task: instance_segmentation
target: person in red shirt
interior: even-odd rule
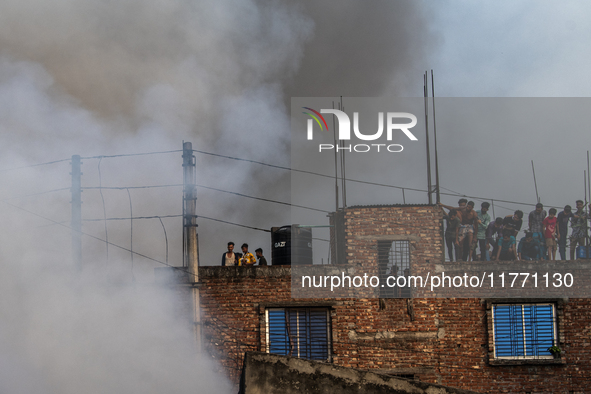
[[[555,260],[557,247],[556,234],[556,226],[557,222],[556,213],[557,212],[555,208],[551,208],[549,211],[549,215],[543,220],[543,224],[545,243],[546,244],[548,260]]]

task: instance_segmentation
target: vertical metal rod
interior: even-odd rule
[[[186,264],[190,276],[189,281],[192,285],[193,305],[193,315],[194,329],[197,351],[201,353],[202,340],[201,317],[200,309],[199,276],[198,245],[196,215],[196,184],[195,157],[193,153],[191,142],[183,142],[183,167],[184,183],[183,196],[184,204],[184,230],[186,242],[186,248],[185,252]]]
[[[428,88],[427,84],[428,84],[427,72],[425,72],[424,77],[424,93],[425,115],[426,142],[427,164],[427,169],[428,191],[428,203],[432,205],[432,187],[431,176],[430,153],[429,139],[428,126]]]
[[[338,141],[336,135],[336,131],[335,116],[334,113],[332,117],[333,121],[333,136],[335,148],[334,156],[335,164],[335,213],[338,211],[339,207],[338,174],[338,160],[337,145]],[[335,107],[334,100],[332,103],[332,108],[334,109]]]
[[[588,171],[584,170],[584,189],[585,201],[585,205],[587,205],[587,172]]]
[[[440,187],[439,178],[438,161],[437,138],[436,128],[435,111],[435,100],[434,85],[434,81],[433,70],[431,70],[432,95],[433,109],[433,121],[435,153],[435,166],[436,188],[436,202],[440,204]]]
[[[406,204],[405,197],[405,190],[406,189],[402,188],[403,199],[403,203]]]
[[[587,172],[588,171],[584,170],[584,193],[585,197],[584,202],[585,200],[584,206],[586,214],[588,214],[587,208],[588,204],[587,193]],[[588,233],[587,233],[585,238],[585,246],[587,246],[587,241]],[[585,224],[585,229],[587,226],[587,221],[586,219],[584,226]]]
[[[537,184],[535,175],[535,171],[534,164],[533,160],[531,160],[533,175],[534,182],[536,194],[537,203],[541,202],[538,194]]]
[[[494,200],[491,199],[491,203],[492,207],[493,218],[497,219],[496,218],[496,217],[494,209]]]
[[[591,198],[591,179],[590,168],[589,151],[587,151],[587,182],[588,194],[590,200]],[[586,201],[585,208],[587,213],[587,217],[589,217],[588,207],[588,203]],[[586,243],[587,247],[591,241],[589,238],[589,234],[587,234],[587,241],[586,239],[587,245]],[[589,250],[587,250],[587,256],[589,259]]]
[[[72,178],[71,197],[71,225],[72,247],[72,261],[75,268],[79,270],[82,270],[82,237],[81,239],[82,224],[81,203],[82,205],[81,195],[82,191],[81,186],[81,159],[79,155],[72,155],[72,170],[71,174]]]
[[[346,196],[346,171],[345,156],[345,152],[344,148],[341,154],[341,165],[342,187],[342,197],[343,207],[345,208],[347,207]],[[342,96],[340,96],[340,104],[339,109],[344,112],[344,107],[342,101]]]
[[[333,235],[332,242],[334,242],[334,255],[332,256],[334,264],[338,263],[338,242],[337,219],[338,215],[339,203],[339,198],[338,175],[338,155],[337,150],[338,143],[336,131],[335,115],[333,114],[332,118],[333,120],[333,136],[335,148],[334,156],[335,166],[335,212],[334,221],[335,225]],[[333,100],[332,104],[332,108],[335,109],[335,103]]]

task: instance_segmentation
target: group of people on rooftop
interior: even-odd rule
[[[551,208],[547,213],[541,203],[536,204],[536,209],[528,214],[528,229],[517,245],[516,238],[523,225],[523,212],[519,209],[512,215],[497,217],[493,222],[488,212],[491,203],[483,202],[480,210],[474,211],[474,202],[463,198],[458,201],[459,206],[455,207],[439,204],[442,207],[448,209],[449,213],[443,216],[447,222],[447,227],[445,233],[445,239],[450,261],[495,260],[539,260],[544,259],[555,260],[558,248],[561,260],[566,260],[567,239],[570,239],[570,259],[574,260],[577,247],[586,245],[589,216],[585,210],[585,203],[581,200],[576,201],[577,210],[573,213],[570,205],[566,205],[563,211],[557,214],[557,209]],[[569,221],[572,231],[569,238],[568,229]],[[480,253],[476,254],[477,247]]]
[[[252,253],[248,252],[248,244],[244,243],[241,247],[243,253],[233,252],[235,244],[230,241],[227,245],[228,250],[222,256],[221,266],[253,266],[256,264],[256,260]],[[266,259],[263,255],[263,251],[262,248],[255,249],[256,257],[259,261],[259,266],[267,265]]]

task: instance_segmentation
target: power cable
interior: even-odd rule
[[[98,219],[81,219],[84,221],[92,222],[108,220],[106,221],[121,221],[147,219],[151,219],[172,218],[180,217],[184,216],[178,214],[176,215],[168,215],[154,216],[132,217],[118,217],[114,218]]]
[[[123,217],[100,219],[83,219],[83,221],[93,222],[102,221],[125,221],[130,220],[151,219],[172,218],[181,217],[184,215],[165,215],[161,216],[135,217],[132,218],[128,217]],[[198,215],[198,218],[205,219],[245,228],[266,232],[271,232],[271,230],[250,226],[244,225],[237,223],[222,220]],[[331,242],[326,239],[318,238],[313,237],[312,239],[327,242]]]
[[[108,266],[109,260],[109,250],[108,233],[107,229],[106,212],[105,202],[102,190],[102,178],[100,166],[102,161],[102,158],[100,158],[98,164],[99,185],[100,189],[100,194],[102,202],[104,218],[105,239],[106,241],[106,262]]]
[[[294,204],[263,198],[251,196],[239,193],[229,191],[215,188],[202,185],[194,185],[201,188],[202,188],[220,192],[231,194],[243,197],[262,201],[266,202],[270,202],[285,205],[300,208],[326,213],[330,213],[330,211],[323,210]]]
[[[193,152],[234,160],[247,162],[285,170],[313,175],[332,179],[335,177],[311,171],[301,170],[291,168],[253,160],[230,156],[193,149]],[[181,150],[170,150],[168,151],[159,151],[139,153],[129,154],[104,155],[81,157],[81,159],[96,159],[126,157],[149,155],[184,152]],[[522,202],[466,195],[443,187],[440,187],[453,193],[442,193],[440,194],[451,196],[460,196],[474,199],[485,200],[492,200],[500,202],[523,205],[533,205],[529,203]],[[404,187],[360,180],[347,178],[346,181],[371,185],[385,187],[415,191],[420,192],[427,192],[427,190],[415,188]],[[19,167],[0,170],[2,172],[28,168],[46,165],[63,162],[71,160],[69,158]],[[175,185],[163,185],[162,186],[132,187],[134,188],[166,187]],[[92,189],[92,187],[88,187],[85,189]]]
[[[133,216],[132,201],[129,189],[127,189],[128,199],[129,197],[130,217],[130,250],[134,251],[133,250]],[[130,252],[131,262],[131,272],[134,283],[135,282],[134,269],[134,265],[133,252]]]
[[[124,157],[139,156],[150,155],[161,154],[172,153],[183,152],[183,150],[172,150],[168,151],[158,151],[141,153],[129,154],[106,155],[93,156],[85,157],[81,157],[81,159],[94,159],[113,158]]]
[[[327,178],[334,179],[334,176],[327,175],[311,171],[295,169],[283,166],[275,165],[271,164],[248,159],[239,158],[235,157],[208,152],[197,150],[192,150],[195,152],[207,155],[211,155],[217,157],[225,158],[240,161],[249,162],[274,168],[286,170],[294,172],[309,174]],[[413,191],[426,192],[426,190],[412,188],[408,188],[372,182],[358,180],[352,179],[344,179],[347,181],[365,184],[381,186],[399,189],[411,190]]]
[[[162,220],[159,216],[158,218],[164,231],[166,250],[166,263],[168,264],[169,247],[168,242],[167,234],[166,229]],[[178,215],[181,216],[183,215]]]
[[[186,270],[182,267],[173,266],[167,263],[153,258],[138,252],[133,251],[127,248],[92,235],[81,231],[79,233],[83,235],[98,241],[107,243],[111,246],[129,252],[146,259],[166,266],[187,274],[190,276],[194,276],[196,275]],[[74,229],[62,222],[59,222],[24,208],[18,206],[8,202],[4,200],[0,200],[0,201],[14,208],[21,210],[30,214],[48,221],[56,225],[58,225],[68,229],[72,231],[76,231]]]
[[[326,213],[331,213],[328,211],[319,209],[285,202],[275,200],[252,196],[226,190],[211,187],[203,185],[196,184],[195,186],[201,188],[220,192],[230,194],[261,201],[268,202],[290,206],[298,208],[306,209]],[[85,187],[82,189],[105,189],[114,190],[137,189],[162,188],[167,187],[182,187],[182,184],[170,184],[168,185],[157,185],[145,186],[123,187]]]
[[[71,160],[69,157],[68,159],[64,159],[47,162],[30,165],[18,167],[4,169],[0,170],[0,172],[5,172],[23,169],[36,167],[53,164],[63,162],[69,161]]]
[[[68,188],[55,189],[47,191],[36,193],[18,196],[6,198],[5,200],[10,200],[26,198],[36,196],[52,193],[60,191],[70,190],[69,186]]]
[[[95,187],[82,187],[83,190],[96,190],[100,189],[113,190],[139,189],[163,188],[168,187],[181,187],[184,185],[182,184],[169,184],[165,185],[154,185],[138,186],[134,186],[112,187],[103,186]]]
[[[228,159],[253,163],[274,168],[286,170],[294,172],[309,174],[327,178],[334,179],[334,176],[319,173],[311,171],[297,169],[271,164],[253,160],[218,154],[194,149],[194,152]],[[346,178],[345,181],[371,185],[392,188],[403,190],[409,190],[419,192],[427,192],[427,190],[415,188],[404,187],[374,182],[364,181],[356,179]],[[439,193],[443,195],[467,197],[468,198],[484,200],[491,200],[508,203],[524,205],[532,205],[531,203],[527,203],[508,200],[497,199],[482,197],[470,196],[463,194],[441,187],[443,189],[450,190],[453,194],[447,193]]]

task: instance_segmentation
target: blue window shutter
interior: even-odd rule
[[[329,341],[328,334],[327,310],[310,310],[310,353],[309,358],[313,360],[327,360],[329,356],[328,353],[328,345]]]
[[[495,346],[495,353],[496,357],[524,356],[524,340],[522,312],[521,305],[498,305],[494,307],[494,324]]]
[[[317,360],[329,360],[329,339],[327,310],[320,308],[286,308],[284,309],[268,309],[268,316],[269,338],[269,352],[274,354],[289,355],[302,358]]]
[[[531,356],[548,356],[552,354],[547,349],[554,345],[554,317],[552,305],[524,305],[524,321],[526,337],[526,355]]]
[[[554,320],[554,306],[550,304],[519,304],[515,305],[493,305],[495,349],[495,357],[528,357],[551,356],[548,348],[554,345],[556,336]]]
[[[289,341],[287,331],[285,315],[285,310],[281,309],[268,309],[269,327],[269,352],[274,354],[287,355],[289,354]]]

